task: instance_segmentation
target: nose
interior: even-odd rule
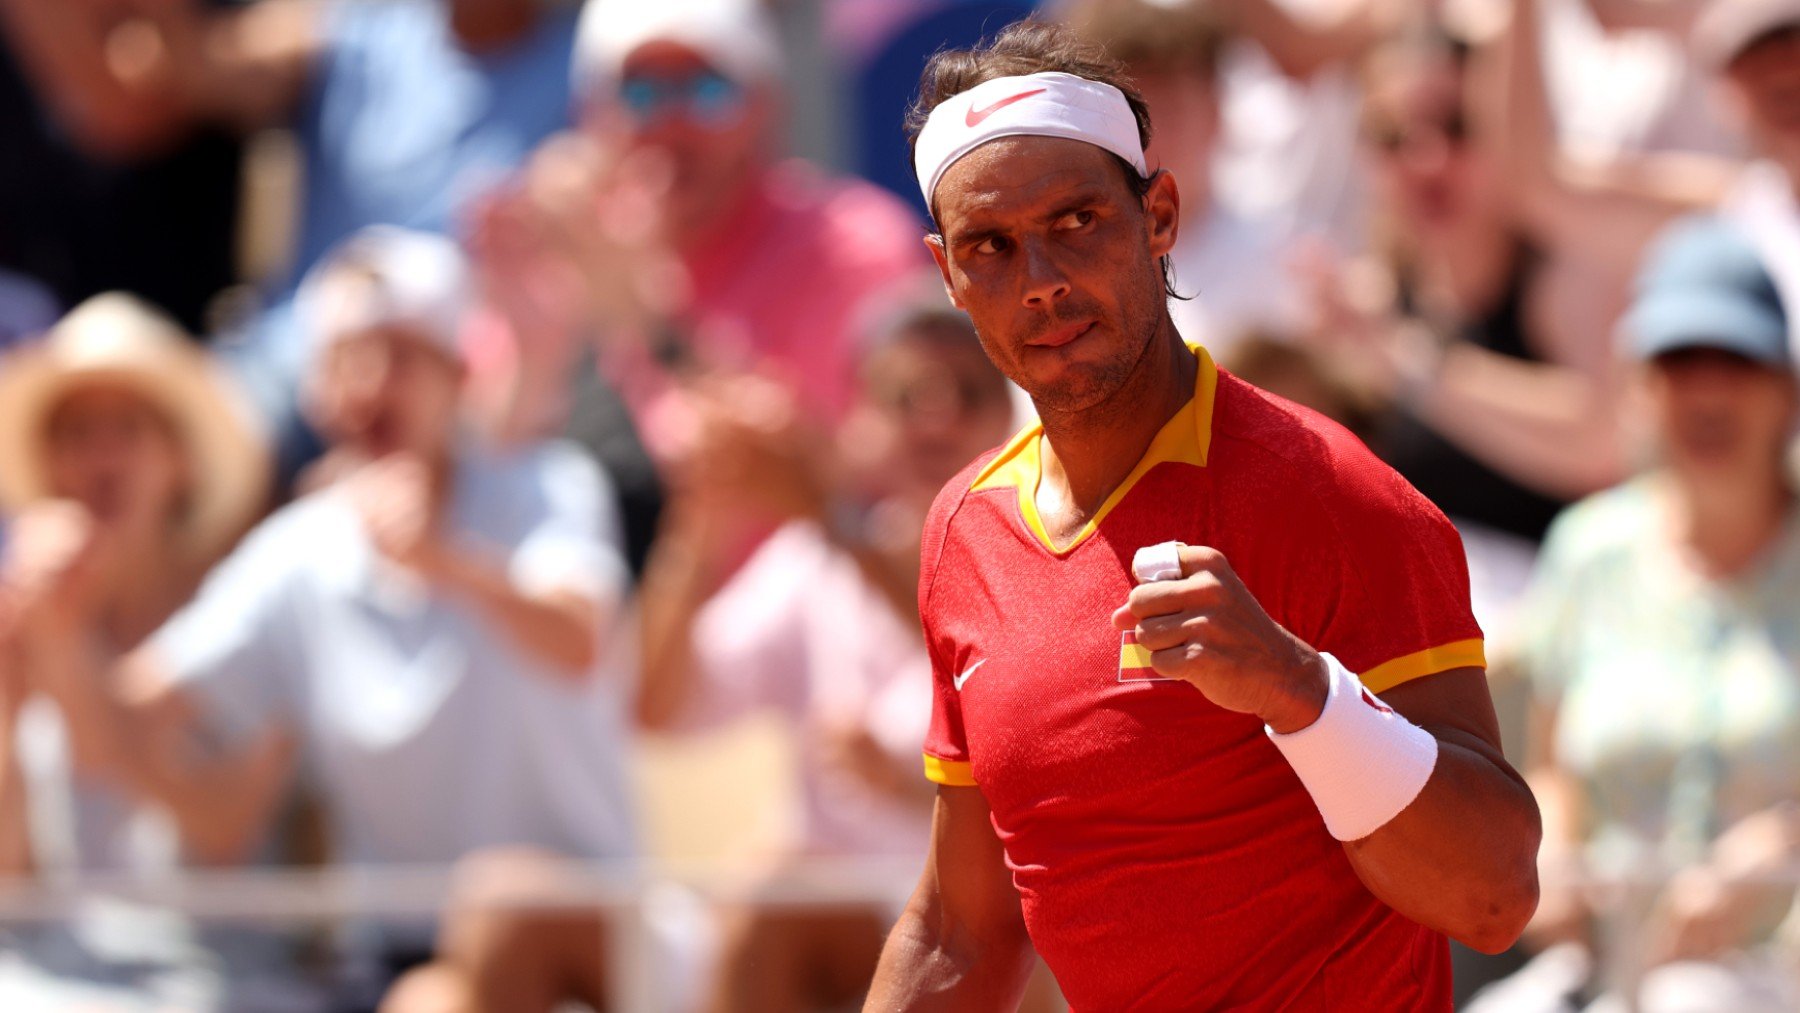
[[[1024,249],[1026,274],[1023,300],[1026,307],[1036,310],[1048,310],[1057,302],[1069,295],[1071,288],[1067,277],[1041,243],[1027,242]]]

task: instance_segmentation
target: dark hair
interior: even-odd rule
[[[1062,24],[1031,18],[1010,24],[997,35],[968,49],[939,51],[929,59],[922,74],[918,93],[905,118],[905,130],[916,159],[916,141],[933,109],[953,97],[994,79],[1044,72],[1061,72],[1114,86],[1122,92],[1137,123],[1140,144],[1147,149],[1153,132],[1149,109],[1123,65],[1098,44]],[[1129,162],[1112,154],[1130,191],[1142,201],[1157,173],[1143,178]],[[1165,255],[1161,263],[1165,290],[1171,298],[1184,298],[1175,291],[1172,264]],[[936,208],[928,209],[935,223]]]

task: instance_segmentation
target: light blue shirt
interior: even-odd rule
[[[336,860],[351,863],[443,863],[495,844],[532,845],[582,859],[621,858],[635,851],[626,778],[626,674],[614,659],[579,681],[547,669],[521,652],[493,620],[465,601],[435,590],[375,552],[348,492],[340,486],[293,503],[257,528],[208,580],[195,600],[154,636],[153,646],[175,679],[193,691],[220,733],[239,742],[276,721],[298,733],[306,777],[317,787],[329,813]],[[553,444],[503,457],[466,454],[458,469],[451,508],[452,536],[483,547],[505,561],[516,583],[535,589],[567,588],[615,603],[627,584],[612,496],[596,466],[571,445]]]

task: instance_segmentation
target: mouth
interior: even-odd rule
[[[1096,326],[1096,321],[1088,320],[1064,326],[1051,331],[1044,335],[1027,343],[1028,347],[1046,348],[1046,349],[1062,347],[1073,342],[1089,333]]]

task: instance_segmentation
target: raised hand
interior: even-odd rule
[[[352,499],[374,546],[383,556],[402,566],[429,576],[442,560],[443,550],[438,513],[430,469],[421,461],[408,455],[398,455],[368,465],[349,480]]]
[[[31,507],[19,515],[10,527],[6,556],[0,563],[0,579],[18,623],[27,624],[40,619],[75,620],[95,608],[101,569],[102,538],[92,517],[82,505],[71,501],[50,501]]]
[[[1325,704],[1328,683],[1325,663],[1317,652],[1276,623],[1252,596],[1220,551],[1204,546],[1179,547],[1180,578],[1140,583],[1113,616],[1115,626],[1122,631],[1134,631],[1138,644],[1150,652],[1153,668],[1161,675],[1191,683],[1219,707],[1256,716],[1278,732],[1292,732],[1313,723]]]

